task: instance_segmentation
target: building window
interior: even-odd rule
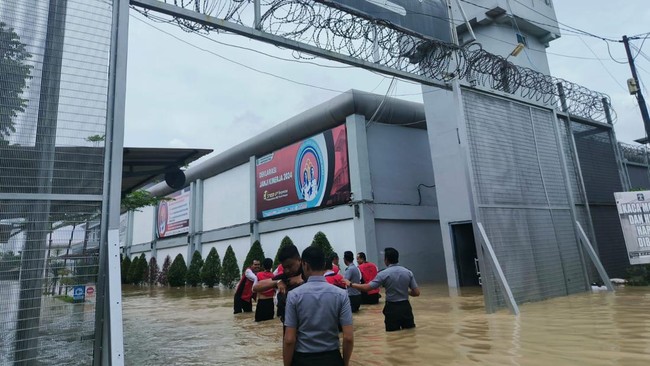
[[[528,47],[528,45],[526,37],[519,33],[516,33],[517,43],[521,43],[522,44],[526,47]]]

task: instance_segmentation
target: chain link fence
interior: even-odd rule
[[[112,1],[98,0],[0,0],[0,364],[30,365],[93,364],[96,316],[95,287],[98,272],[101,210],[102,206],[109,61],[112,24]]]

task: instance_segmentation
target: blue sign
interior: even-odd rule
[[[73,286],[73,301],[76,302],[83,302],[85,299],[85,286],[83,285]]]

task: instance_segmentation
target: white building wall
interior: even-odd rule
[[[186,262],[186,263],[190,263],[187,257],[187,245],[178,246],[178,247],[159,249],[158,248],[156,258],[158,263],[161,269],[166,256],[169,255],[172,262],[178,254],[182,254]],[[151,252],[146,252],[147,257],[149,260]]]
[[[260,239],[265,255],[270,258],[274,258],[280,245],[282,239],[288,235],[296,246],[300,252],[310,245],[314,236],[318,231],[322,231],[327,237],[334,251],[338,254],[342,262],[343,252],[347,250],[355,251],[353,220],[345,220],[336,222],[308,226],[260,234]]]
[[[250,177],[249,162],[205,180],[204,182],[203,215],[203,230],[206,231],[248,222],[250,221],[250,204],[252,197],[250,197]]]
[[[154,207],[149,206],[139,209],[142,211],[136,211],[134,214],[133,237],[133,244],[139,244],[153,241],[153,230],[154,222],[153,224]]]
[[[237,260],[238,268],[242,269],[241,268],[250,248],[250,238],[247,236],[245,237],[229,239],[217,242],[203,243],[202,248],[202,255],[203,259],[205,259],[213,247],[217,250],[220,260],[223,261],[226,251],[228,246],[231,245],[234,252]],[[268,257],[268,253],[264,252]]]
[[[484,50],[494,54],[506,57],[512,52],[518,43],[516,34],[519,32],[508,24],[492,24],[488,27],[482,27],[475,29],[475,34],[478,42],[482,45]],[[517,57],[510,56],[508,60],[516,65],[532,69],[547,75],[551,74],[546,53],[546,46],[539,41],[538,39],[522,30],[522,35],[526,37],[528,47],[523,50]]]

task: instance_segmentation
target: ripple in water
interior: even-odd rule
[[[445,286],[424,285],[421,289],[423,296],[411,299],[417,326],[414,330],[386,333],[383,327],[382,305],[364,305],[359,313],[354,315],[355,341],[352,365],[642,365],[650,365],[650,288],[622,288],[613,293],[599,292],[582,294],[519,306],[522,314],[517,318],[504,311],[494,314],[485,314],[481,289],[465,290],[462,296],[449,297]],[[252,314],[232,314],[233,291],[221,289],[182,289],[125,287],[123,304],[126,364],[131,365],[248,365],[252,364],[281,365],[281,340],[282,328],[278,319],[255,324]]]

